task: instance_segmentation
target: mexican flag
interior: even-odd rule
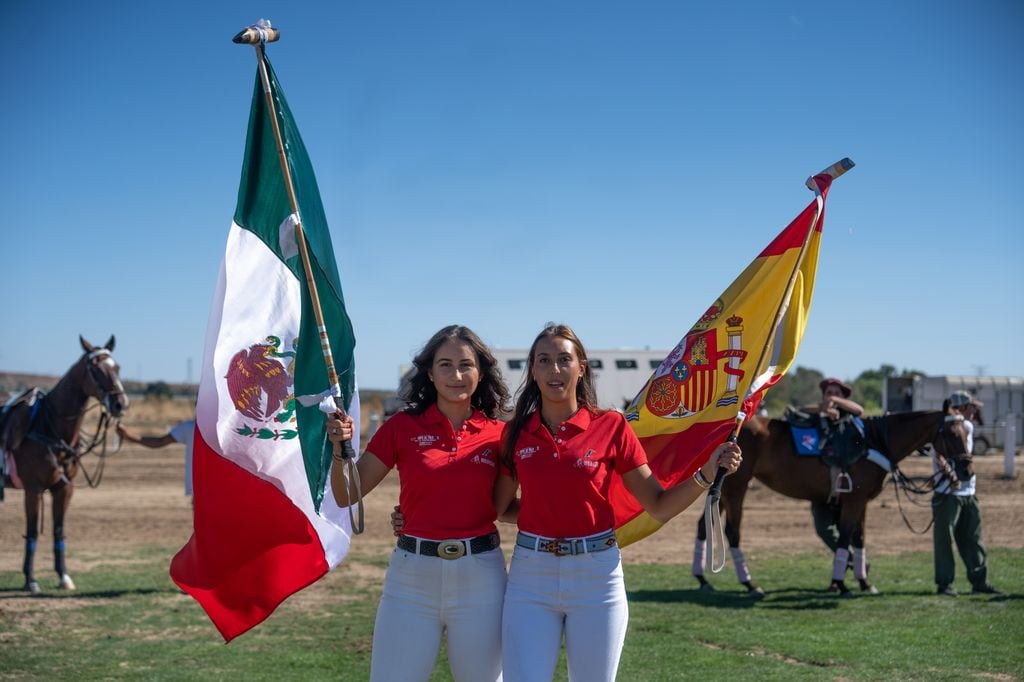
[[[702,466],[733,429],[738,410],[753,415],[766,390],[779,381],[793,362],[805,329],[810,309],[824,217],[825,200],[833,177],[826,172],[807,181],[816,191],[816,197],[758,256],[711,305],[658,367],[624,413],[646,451],[652,472],[666,488],[686,479]],[[610,492],[618,541],[622,547],[650,535],[661,527],[627,491],[619,477],[612,480]],[[772,326],[777,314],[782,316],[773,336]],[[764,357],[763,367],[754,366]]]
[[[292,208],[276,145],[270,110],[259,74],[253,96],[238,198],[209,317],[197,408],[194,448],[194,535],[172,560],[170,574],[177,585],[196,599],[228,642],[264,620],[285,598],[319,579],[345,558],[352,533],[347,511],[337,507],[328,489],[332,449],[325,438],[325,416],[317,404],[331,404],[334,394],[357,418],[352,327],[345,309],[334,253],[312,166],[272,68],[263,57],[299,211]],[[304,232],[328,338],[340,380],[333,388],[328,379],[320,335],[296,237],[298,223]]]

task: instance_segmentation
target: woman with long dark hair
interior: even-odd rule
[[[402,396],[409,407],[386,421],[372,438],[357,463],[362,495],[371,492],[394,467],[400,474],[399,503],[405,523],[390,560],[374,629],[371,666],[371,680],[427,680],[433,670],[443,630],[447,632],[447,654],[454,679],[466,681],[501,680],[501,615],[506,578],[505,563],[499,544],[493,494],[499,463],[502,423],[497,418],[509,399],[494,356],[472,330],[454,324],[438,331],[415,357],[413,374]],[[347,506],[357,493],[347,486],[340,461],[332,468],[331,487],[338,505]],[[333,443],[351,439],[353,421],[333,418],[328,421],[328,433]]]
[[[502,631],[503,671],[507,681],[551,680],[564,636],[570,680],[612,680],[615,676],[625,635],[628,614],[621,561],[613,527],[613,512],[607,496],[613,471],[620,475],[627,489],[657,521],[664,523],[690,505],[707,489],[719,465],[734,473],[742,458],[736,444],[721,444],[695,476],[665,491],[652,474],[639,441],[620,413],[597,408],[592,376],[583,344],[569,326],[549,324],[535,339],[528,355],[528,372],[503,439],[502,471],[495,490],[495,508],[501,514],[520,489],[517,538],[506,589]]]

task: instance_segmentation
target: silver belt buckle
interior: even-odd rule
[[[458,559],[466,554],[466,547],[464,542],[455,540],[442,541],[438,545],[438,556],[443,559],[450,560]]]

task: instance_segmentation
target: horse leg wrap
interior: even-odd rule
[[[64,537],[54,539],[54,568],[59,577],[66,574],[65,551],[66,547]]]
[[[866,557],[866,553],[864,548],[852,547],[854,576],[859,580],[867,580]]]
[[[849,550],[846,548],[840,548],[836,550],[833,568],[832,580],[837,581],[842,581],[844,580],[849,558]]]
[[[706,555],[706,540],[698,539],[695,540],[693,556],[692,574],[695,576],[703,576],[704,572],[705,559]]]
[[[742,585],[751,581],[751,576],[746,564],[742,550],[738,547],[731,547],[730,551],[734,565],[738,580]]]
[[[23,566],[23,573],[26,578],[26,582],[31,582],[33,578],[33,570],[34,556],[36,549],[37,539],[33,537],[25,537],[25,552]]]

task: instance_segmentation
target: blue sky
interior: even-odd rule
[[[672,347],[741,270],[812,198],[803,180],[845,155],[858,163],[830,192],[814,307],[797,363],[847,378],[884,362],[936,374],[1024,375],[1023,190],[1024,4],[1015,1],[811,3],[781,2],[315,2],[57,2],[6,0],[0,6],[0,67],[6,91],[0,111],[3,259],[0,370],[61,374],[78,356],[77,334],[99,343],[115,332],[123,377],[179,381],[198,378],[208,311],[235,201],[255,68],[253,49],[231,44],[233,33],[264,16],[282,29],[282,40],[268,49],[314,164],[331,229],[348,307],[356,330],[358,382],[365,388],[394,388],[399,367],[439,326],[467,323],[496,347],[524,347],[547,320],[568,322],[590,347]]]

